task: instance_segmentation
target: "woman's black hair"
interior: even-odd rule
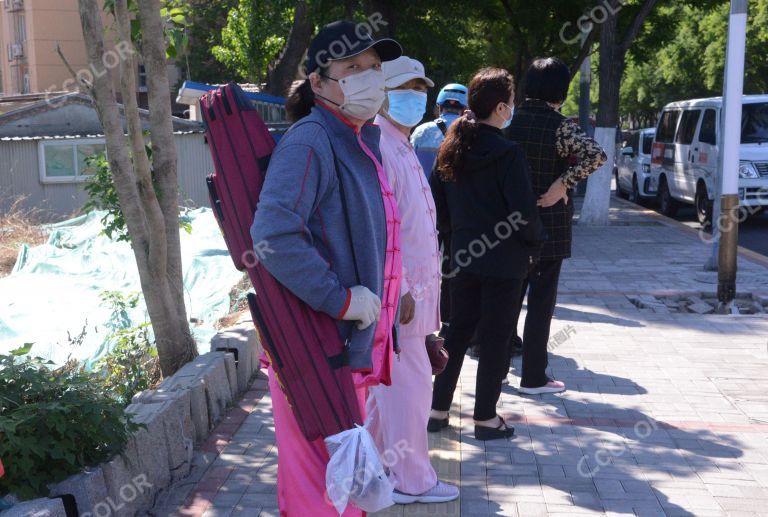
[[[507,70],[487,67],[480,70],[476,73],[469,84],[468,99],[469,108],[477,119],[487,119],[495,110],[499,103],[508,103],[514,92],[514,78]],[[450,127],[444,141],[441,145],[438,153],[436,169],[442,179],[450,181],[454,179],[463,172],[465,154],[471,147],[479,131],[479,123],[465,114],[454,122]]]
[[[289,121],[293,123],[310,114],[315,101],[315,95],[312,89],[309,77],[294,88],[290,92],[285,105]],[[321,82],[326,80],[327,71],[330,64],[325,66],[319,65],[314,71],[319,75]]]
[[[570,72],[566,64],[558,58],[554,57],[536,59],[530,66],[527,71],[524,82],[524,90],[526,98],[537,99],[552,103],[561,104],[566,100],[571,77]]]

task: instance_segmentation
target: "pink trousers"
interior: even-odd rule
[[[301,432],[284,394],[281,390],[271,366],[268,372],[278,455],[278,472],[277,487],[280,515],[290,517],[338,517],[338,513],[326,494],[325,484],[326,468],[329,458],[326,448],[322,439],[307,441]],[[356,517],[365,516],[364,512],[349,505],[342,517]],[[364,414],[366,387],[356,389],[360,405]]]
[[[430,411],[432,394],[432,379],[431,368],[425,345],[425,336],[400,335],[401,354],[392,361],[392,386],[381,385],[370,388],[367,403],[368,427],[380,451],[382,462],[393,472],[396,490],[413,495],[424,493],[437,485],[437,476],[430,462],[426,427]]]

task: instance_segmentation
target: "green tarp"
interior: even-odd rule
[[[137,308],[128,312],[128,321],[114,321],[111,308],[99,299],[103,291],[117,291],[127,294],[141,291],[134,255],[128,243],[114,241],[101,234],[103,212],[92,212],[85,215],[47,227],[51,231],[47,244],[34,247],[23,246],[11,275],[0,279],[0,353],[5,353],[28,342],[34,342],[33,353],[61,364],[72,358],[89,363],[107,353],[110,333],[126,324],[131,326],[150,321],[142,297]],[[181,231],[185,297],[188,316],[197,320],[191,327],[201,353],[208,351],[210,338],[215,334],[214,322],[228,313],[230,305],[229,292],[243,276],[235,269],[211,210],[200,208],[187,213],[192,225],[191,235]],[[85,329],[82,342],[72,343]]]

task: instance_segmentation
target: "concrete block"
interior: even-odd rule
[[[196,434],[196,430],[192,420],[191,407],[192,389],[174,391],[156,390],[147,390],[133,399],[135,404],[157,404],[157,413],[161,413],[165,432],[166,448],[168,452],[169,470],[173,482],[187,475],[190,468]],[[207,429],[207,417],[202,429]]]
[[[135,432],[130,439],[127,450],[131,452],[136,451],[136,461],[128,465],[133,478],[142,475],[146,476],[146,481],[153,489],[139,494],[133,502],[139,511],[146,510],[153,506],[156,494],[168,487],[171,480],[169,452],[166,442],[166,435],[164,419],[168,417],[169,412],[164,410],[166,402],[157,404],[132,404],[127,407],[126,411],[134,414],[136,422],[147,426]]]
[[[247,390],[252,374],[260,368],[259,359],[263,350],[261,346],[257,331],[250,317],[242,317],[239,323],[222,331],[211,340],[211,351],[220,351],[231,352],[235,354],[238,368],[238,390],[243,391]]]
[[[690,311],[699,314],[710,314],[715,311],[713,306],[704,302],[699,303],[695,303],[689,306],[688,309]]]
[[[235,357],[234,353],[226,352],[224,358],[227,377],[230,387],[230,391],[231,401],[234,402],[237,398],[238,393],[241,391],[238,386],[238,381]]]
[[[227,405],[233,402],[230,384],[227,375],[225,357],[224,352],[214,352],[204,355],[215,355],[209,361],[208,369],[200,376],[205,385],[208,405],[209,424],[211,428],[218,423],[226,411]]]
[[[62,499],[58,498],[50,499],[46,498],[42,498],[16,504],[11,508],[0,513],[4,517],[66,517],[66,513]]]
[[[133,517],[135,513],[133,504],[136,499],[126,500],[126,491],[125,487],[135,487],[134,479],[129,468],[126,464],[126,457],[122,455],[114,458],[110,461],[101,465],[100,467],[103,473],[107,491],[106,504],[110,511],[109,515],[116,517]],[[101,511],[102,506],[99,503],[97,511]],[[145,491],[148,488],[142,486]],[[146,478],[139,478],[140,481]]]
[[[81,515],[87,512],[95,513],[95,507],[107,499],[107,489],[103,472],[101,468],[94,468],[73,476],[57,484],[50,486],[50,496],[72,496],[75,501],[78,513]]]
[[[164,380],[157,391],[191,390],[191,417],[195,427],[195,439],[199,441],[205,438],[210,430],[220,419],[228,404],[233,401],[232,392],[226,366],[225,353],[221,352],[210,352],[200,356],[184,366],[172,376]]]

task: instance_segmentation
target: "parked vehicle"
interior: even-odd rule
[[[656,190],[661,210],[665,215],[673,216],[681,204],[693,204],[696,208],[698,220],[703,224],[711,222],[715,185],[718,175],[718,154],[722,147],[720,124],[722,108],[722,97],[673,102],[665,106],[660,117],[652,150],[651,175],[651,189]],[[743,99],[738,193],[741,207],[748,209],[748,213],[755,214],[768,205],[768,95],[745,95]]]
[[[656,191],[651,189],[650,173],[651,153],[655,132],[654,127],[626,132],[624,136],[624,145],[620,151],[615,175],[617,196],[637,203],[641,203],[655,197]]]

